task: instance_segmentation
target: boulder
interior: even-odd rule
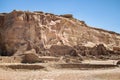
[[[100,44],[96,46],[91,49],[90,53],[93,55],[108,55],[109,54],[106,48],[106,46],[105,48],[103,44]]]
[[[71,47],[66,45],[61,46],[57,45],[52,45],[49,50],[51,54],[51,55],[56,56],[60,56],[71,55],[72,56],[76,54],[75,50]]]
[[[106,49],[106,47],[102,44],[98,44],[100,45],[97,45],[93,47],[79,46],[81,45],[75,46],[73,47],[76,49],[77,53],[82,55],[83,56],[90,56],[88,55],[96,56],[105,55],[109,55],[110,53],[110,51]]]
[[[23,56],[23,61],[21,62],[26,63],[33,63],[40,62],[39,56],[37,55],[35,50],[33,48],[32,50],[26,51],[22,54],[20,55]]]

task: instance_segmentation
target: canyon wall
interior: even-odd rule
[[[101,29],[91,27],[84,23],[86,22],[78,20],[74,18],[73,17],[73,16],[69,14],[63,15],[55,15],[50,13],[46,13],[38,11],[33,12],[25,11],[13,11],[10,13],[1,13],[0,16],[0,51],[2,55],[12,55],[18,51],[20,49],[28,50],[33,49],[35,49],[38,54],[41,50],[48,49],[49,49],[54,45],[62,46],[66,45],[72,47],[76,45],[80,45],[90,47],[92,47],[98,44],[102,44],[109,49],[113,50],[113,47],[120,47],[120,34],[110,31],[108,31]]]

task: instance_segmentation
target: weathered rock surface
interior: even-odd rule
[[[66,45],[62,46],[54,45],[52,45],[49,51],[51,54],[52,55],[56,56],[69,55],[74,56],[76,54],[76,50],[75,52],[74,48],[71,47]]]
[[[109,51],[105,48],[103,44],[98,44],[100,45],[97,45],[91,48],[92,47],[79,46],[81,45],[74,46],[74,48],[78,54],[81,54],[83,56],[89,56],[90,55],[95,56],[104,55],[108,55],[109,53]],[[113,53],[114,53],[114,52],[113,51]]]
[[[61,46],[65,46],[63,45],[69,46],[71,47],[67,48],[67,51],[65,50],[66,53],[58,52],[56,53],[65,54],[69,53],[69,51],[71,51],[73,46],[78,45],[82,45],[88,47],[92,47],[96,45],[97,44],[105,44],[103,45],[107,47],[107,49],[111,49],[114,47],[120,47],[120,34],[113,32],[95,28],[90,27],[86,25],[84,21],[81,21],[73,18],[73,16],[69,14],[60,16],[48,13],[39,12],[39,11],[34,12],[22,11],[14,11],[10,13],[1,13],[0,16],[0,54],[3,55],[12,55],[18,51],[21,47],[26,45],[26,48],[24,49],[29,50],[34,49],[37,51],[35,52],[39,54],[43,53],[41,51],[52,49],[54,45]],[[103,54],[107,54],[104,48],[98,47],[97,46],[96,50],[99,50],[99,52],[91,51],[95,54],[102,54],[104,53],[100,52],[101,50],[105,53]],[[49,51],[53,54],[55,54],[55,50],[57,51],[63,48],[63,52],[65,48],[66,47],[59,47],[52,51]],[[84,46],[83,50],[85,48]],[[75,53],[77,52],[72,52]]]
[[[26,63],[31,63],[40,62],[39,57],[36,53],[36,52],[33,48],[32,50],[26,51],[22,54],[20,55],[23,57],[23,61],[21,62]]]

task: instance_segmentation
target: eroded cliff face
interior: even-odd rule
[[[49,48],[53,45],[60,45],[58,46],[65,45],[70,46],[72,47],[76,45],[81,45],[91,47],[95,46],[97,44],[104,44],[108,49],[112,49],[114,47],[120,47],[120,34],[100,29],[90,27],[85,24],[84,21],[81,21],[73,18],[72,15],[61,15],[61,16],[48,13],[38,12],[19,11],[13,11],[13,12],[5,14],[0,13],[0,47],[2,55],[11,55],[23,47],[27,50],[35,48],[33,49],[35,49],[37,53],[39,53],[41,49],[51,49]]]

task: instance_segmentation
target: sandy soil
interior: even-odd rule
[[[78,70],[62,69],[57,69],[41,70],[14,70],[6,69],[8,70],[2,69],[0,69],[0,80],[120,80],[120,68],[114,68],[112,69],[105,69],[89,70]]]

